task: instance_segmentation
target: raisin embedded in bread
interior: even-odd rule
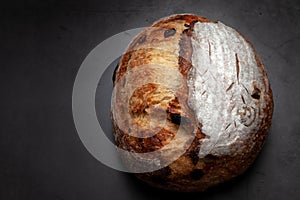
[[[259,57],[248,40],[233,29],[219,22],[213,22],[205,18],[189,14],[181,14],[163,18],[141,32],[131,43],[121,59],[114,75],[114,91],[112,105],[112,119],[116,144],[129,152],[145,155],[150,152],[159,152],[148,157],[146,162],[159,167],[142,173],[136,173],[137,177],[153,186],[169,190],[184,191],[202,191],[210,187],[231,179],[241,174],[252,164],[262,147],[271,123],[273,108],[273,100],[272,93],[265,69]],[[133,168],[138,158],[129,154],[122,157],[128,168]],[[171,160],[175,155],[184,150],[175,160]]]

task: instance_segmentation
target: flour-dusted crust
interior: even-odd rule
[[[187,150],[178,159],[161,169],[151,172],[135,174],[141,179],[156,187],[170,190],[183,191],[201,191],[230,179],[244,172],[254,160],[261,149],[271,123],[273,108],[273,100],[272,93],[268,79],[260,58],[255,52],[250,42],[233,29],[226,26],[220,22],[212,22],[205,18],[189,14],[180,14],[161,19],[140,33],[131,43],[120,61],[113,78],[115,87],[112,104],[112,118],[116,145],[130,152],[143,153],[159,151],[165,147],[171,150],[166,155],[158,154],[160,160],[167,160],[178,151],[188,145]],[[129,156],[123,158],[128,167],[132,167],[133,159]],[[148,158],[155,163],[157,158]]]

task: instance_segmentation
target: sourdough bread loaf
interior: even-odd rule
[[[113,77],[114,89],[111,109],[115,140],[118,147],[127,150],[128,154],[121,156],[125,164],[136,173],[137,177],[153,186],[169,190],[184,191],[202,191],[210,187],[231,179],[242,173],[252,164],[262,147],[271,123],[273,108],[273,100],[272,93],[265,69],[259,57],[248,40],[233,29],[220,22],[213,22],[205,18],[190,14],[180,14],[163,18],[144,30],[133,40],[120,60]]]

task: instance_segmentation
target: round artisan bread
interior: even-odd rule
[[[205,18],[190,14],[180,14],[163,18],[144,30],[133,40],[120,60],[113,77],[114,89],[111,109],[115,140],[118,147],[129,152],[121,156],[129,171],[136,172],[136,176],[153,186],[169,190],[184,191],[202,191],[208,188],[233,178],[242,173],[252,164],[262,147],[271,123],[273,108],[273,100],[272,93],[266,72],[260,59],[254,50],[250,42],[233,29],[219,22],[213,22]]]

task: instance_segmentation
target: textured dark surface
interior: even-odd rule
[[[296,0],[263,0],[247,1],[237,0],[159,1],[114,1],[35,1],[0,3],[0,39],[1,93],[0,164],[0,199],[163,199],[292,199],[300,199],[300,167],[300,95],[299,91],[300,85],[300,59],[300,2]],[[272,127],[263,150],[254,164],[244,175],[233,181],[203,193],[179,194],[154,189],[144,184],[129,174],[118,172],[105,166],[91,156],[82,144],[78,136],[73,122],[71,102],[72,89],[76,74],[83,60],[94,47],[107,38],[115,34],[128,29],[147,26],[159,18],[173,13],[193,13],[214,20],[218,20],[238,30],[250,40],[261,57],[269,76],[272,86],[275,104]],[[115,66],[111,65],[100,82],[100,87],[106,88],[103,95],[96,95],[105,106],[103,113],[108,112],[110,101],[102,98],[110,93],[111,77]],[[104,130],[110,131],[109,119],[99,115],[100,122]]]

